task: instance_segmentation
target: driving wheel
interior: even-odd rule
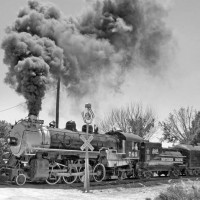
[[[94,173],[93,177],[96,182],[102,182],[100,181],[104,180],[106,173],[105,166],[103,164],[99,163],[94,167],[93,173]]]
[[[47,180],[46,181],[48,184],[53,185],[57,184],[60,180],[62,178],[59,176],[57,176],[55,170],[61,169],[59,165],[56,163],[52,163],[54,164],[49,164],[49,176]]]

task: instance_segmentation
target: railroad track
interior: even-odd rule
[[[140,187],[151,186],[161,184],[166,184],[177,183],[181,181],[185,181],[189,180],[191,181],[200,180],[200,175],[198,176],[181,176],[177,178],[165,177],[154,177],[150,179],[137,179],[133,178],[121,180],[108,180],[100,182],[90,182],[90,189],[94,189],[98,188],[99,189],[103,189],[115,187]],[[82,182],[78,182],[71,184],[57,183],[59,184],[53,185],[49,185],[46,183],[36,183],[28,182],[23,186],[19,186],[22,187],[30,187],[31,185],[34,187],[37,185],[44,186],[42,187],[49,188],[67,188],[65,187],[73,189],[77,188],[78,189],[83,188],[84,184]],[[6,179],[0,177],[0,185],[16,186]]]
[[[112,188],[117,186],[118,187],[143,187],[156,185],[163,184],[168,184],[177,183],[181,181],[185,181],[189,180],[191,181],[200,180],[200,176],[180,176],[179,178],[163,177],[154,177],[150,179],[137,179],[131,178],[133,179],[115,180],[110,180],[99,182],[90,182],[90,189],[103,189]],[[76,189],[82,189],[84,185],[83,183],[78,182],[70,185],[62,184],[58,184],[59,186],[60,187]],[[56,185],[53,186],[56,188]]]
[[[150,185],[166,184],[164,183],[169,184],[174,183],[182,181],[193,180],[200,180],[200,176],[180,176],[179,178],[163,177],[154,177],[150,179],[130,179],[120,180],[104,181],[99,183],[97,182],[91,182],[90,185],[92,187],[104,187],[106,188],[108,186],[113,187],[111,186],[116,186],[116,185],[120,187],[121,186],[139,187],[152,186]],[[75,183],[78,185],[75,187],[79,187],[80,183]],[[83,186],[83,184],[80,185]],[[73,188],[75,186],[74,184]]]

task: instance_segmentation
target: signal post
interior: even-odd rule
[[[94,114],[91,108],[91,104],[87,103],[89,104],[85,104],[85,111],[82,112],[82,116],[84,121],[86,124],[86,138],[83,136],[79,137],[83,140],[84,144],[80,147],[82,151],[85,149],[85,171],[84,188],[85,192],[89,193],[90,182],[89,177],[89,161],[88,148],[90,148],[92,152],[94,148],[90,143],[93,139],[93,136],[88,137],[90,136],[88,135],[89,131],[89,124],[91,124],[94,118]]]

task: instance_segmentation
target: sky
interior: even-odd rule
[[[200,0],[173,0],[169,1],[163,0],[159,0],[166,3],[169,10],[166,20],[166,24],[173,32],[174,47],[169,65],[163,75],[159,76],[153,76],[148,74],[145,70],[137,69],[132,77],[126,77],[126,80],[121,89],[121,93],[113,95],[112,93],[103,91],[99,98],[98,106],[92,97],[84,99],[83,103],[77,106],[76,112],[73,112],[72,104],[68,101],[67,95],[61,91],[60,127],[64,127],[67,120],[75,120],[80,125],[82,122],[81,113],[84,108],[84,103],[92,102],[92,108],[95,114],[96,119],[100,118],[112,108],[126,105],[131,102],[139,102],[146,106],[150,106],[154,111],[159,121],[165,120],[170,112],[181,107],[191,106],[195,109],[200,110],[200,25],[199,21],[200,17]],[[0,76],[0,120],[5,120],[12,123],[28,116],[28,112],[24,103],[25,99],[3,82],[7,71],[7,67],[3,62],[4,51],[0,48],[0,65],[1,69]],[[5,35],[5,28],[13,23],[20,8],[26,6],[28,0],[0,0],[1,5],[0,10],[0,41],[1,43]],[[83,10],[86,5],[85,0],[50,0],[47,2],[52,2],[67,16],[77,16]],[[55,91],[50,91],[45,97],[43,101],[42,110],[39,116],[40,119],[44,119],[46,124],[55,119]]]

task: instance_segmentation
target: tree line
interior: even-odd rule
[[[192,108],[194,107],[185,107],[187,108],[182,107],[177,110],[170,112],[166,120],[162,121],[157,121],[155,113],[150,107],[143,108],[142,104],[134,103],[136,104],[130,104],[125,107],[113,109],[110,113],[108,113],[104,119],[99,122],[99,128],[105,132],[114,129],[119,129],[125,132],[129,132],[138,135],[143,138],[148,140],[157,132],[159,132],[161,141],[171,142],[173,143],[178,142],[182,144],[190,144],[197,145],[197,143],[200,143],[200,112]]]

